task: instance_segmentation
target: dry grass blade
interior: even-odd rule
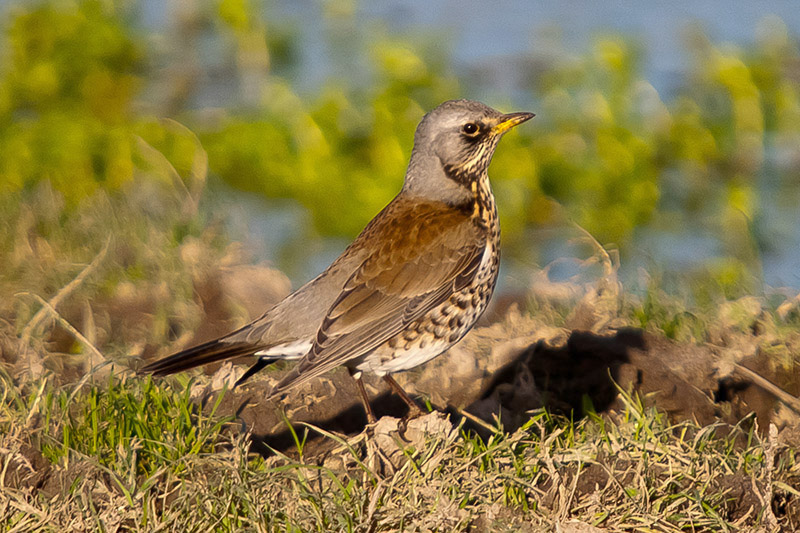
[[[777,437],[778,433],[777,427],[773,424],[770,424],[768,429],[767,442],[764,452],[764,458],[766,474],[764,494],[759,491],[753,478],[753,490],[761,501],[764,516],[763,521],[766,527],[772,531],[780,531],[780,526],[772,508],[772,504],[774,496],[773,476],[773,472],[775,461],[775,454],[778,447]]]
[[[736,372],[748,379],[754,384],[773,395],[780,401],[800,415],[800,399],[788,393],[759,374],[742,365],[737,363],[735,367]]]
[[[106,358],[80,331],[79,331],[68,321],[60,315],[56,309],[51,304],[35,294],[30,295],[39,302],[42,306],[40,310],[50,314],[54,320],[60,324],[63,328],[73,335],[75,339],[91,352],[95,357],[105,362]]]
[[[151,145],[141,137],[136,137],[137,142],[137,146],[142,156],[159,172],[153,173],[158,176],[166,174],[170,179],[171,183],[179,190],[183,192],[187,197],[191,197],[190,192],[180,175],[164,154]]]
[[[86,278],[102,263],[106,256],[110,245],[111,239],[109,238],[103,247],[89,265],[88,265],[70,282],[59,290],[47,303],[50,308],[56,309],[61,302],[70,294],[81,285]],[[30,338],[35,328],[37,328],[46,315],[48,310],[44,305],[30,320],[23,330],[20,336],[20,345],[23,350],[29,346]]]
[[[459,414],[467,419],[483,428],[492,434],[498,431],[498,426],[493,426],[482,419],[463,409],[457,409],[458,414]]]
[[[55,310],[62,301],[82,284],[87,277],[95,271],[105,258],[110,246],[110,237],[96,256],[73,280],[63,287],[46,303],[40,296],[33,295],[43,304],[26,325],[21,333],[18,345],[20,353],[27,359],[28,376],[34,378],[40,376],[44,368],[30,349],[31,335],[51,310]]]
[[[182,215],[186,218],[195,217],[198,213],[200,200],[205,187],[208,170],[208,156],[196,134],[180,123],[172,119],[165,119],[161,121],[167,130],[189,138],[194,145],[194,156],[192,162],[188,184],[165,155],[140,137],[136,137],[138,148],[143,157],[156,169],[158,174],[168,176],[175,189],[183,192]]]

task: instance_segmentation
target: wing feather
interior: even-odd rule
[[[486,236],[463,210],[445,209],[439,204],[427,212],[416,210],[417,217],[397,217],[386,222],[389,228],[379,236],[394,238],[394,247],[382,246],[373,254],[367,257],[347,281],[322,322],[311,350],[300,362],[273,390],[273,396],[339,366],[371,352],[470,283],[476,274],[486,246]],[[405,230],[401,235],[391,232],[399,227]]]

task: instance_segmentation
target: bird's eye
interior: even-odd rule
[[[469,122],[471,123],[466,123],[462,128],[463,132],[467,134],[468,135],[472,135],[476,134],[479,130],[479,128],[477,124],[473,123]]]

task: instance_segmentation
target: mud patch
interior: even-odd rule
[[[729,521],[734,522],[754,516],[762,509],[762,497],[757,491],[764,492],[764,488],[751,478],[740,473],[725,475],[715,478],[710,489],[721,494],[718,511],[723,518]]]
[[[52,468],[50,462],[43,456],[41,452],[28,442],[23,439],[6,435],[0,438],[0,486],[32,491],[42,489],[51,474]]]

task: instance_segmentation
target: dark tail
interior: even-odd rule
[[[234,388],[238,387],[259,371],[271,364],[279,360],[278,358],[262,356],[238,379],[234,385]]]
[[[264,348],[264,346],[243,342],[227,342],[223,340],[214,340],[179,352],[147,365],[138,371],[141,373],[150,373],[156,375],[168,375],[210,363],[253,354]],[[256,365],[261,365],[258,370],[267,365],[260,358]],[[248,378],[253,373],[246,374]]]

